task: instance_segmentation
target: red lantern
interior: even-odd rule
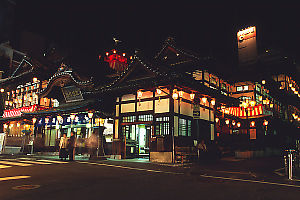
[[[124,69],[128,66],[127,62],[127,58],[125,57],[125,53],[122,54],[124,55],[121,55],[117,54],[116,50],[112,50],[112,54],[110,54],[106,53],[106,58],[105,56],[104,61],[108,62],[110,67],[115,70],[119,72],[124,71]]]

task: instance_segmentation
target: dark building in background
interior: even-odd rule
[[[15,10],[15,6],[16,4],[14,0],[4,0],[0,1],[0,43],[6,42],[11,40],[12,38],[13,33],[13,29]]]

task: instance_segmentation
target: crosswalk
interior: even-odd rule
[[[68,163],[68,162],[52,160],[38,159],[22,158],[18,158],[20,159],[6,159],[0,160],[0,169],[4,169],[14,167],[24,167],[40,165],[46,165],[59,164],[63,164]]]

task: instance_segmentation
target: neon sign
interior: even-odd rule
[[[239,41],[242,41],[256,36],[256,27],[254,26],[243,30],[241,30],[237,33],[237,37]]]

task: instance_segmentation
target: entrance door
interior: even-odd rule
[[[138,152],[138,156],[141,157],[148,157],[149,155],[149,139],[151,132],[151,126],[149,125],[137,125],[137,136]]]
[[[138,158],[149,157],[149,141],[152,129],[151,125],[140,124],[138,125],[129,125],[123,126],[123,134],[126,138],[126,158]]]

